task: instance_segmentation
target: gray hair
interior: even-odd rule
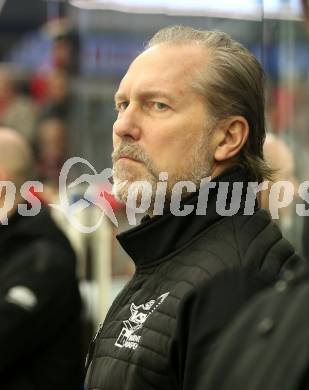
[[[250,180],[256,180],[271,179],[273,172],[264,160],[263,155],[263,145],[265,137],[264,90],[265,75],[262,68],[255,56],[242,45],[234,40],[226,33],[219,31],[196,30],[190,27],[180,26],[171,26],[158,31],[148,43],[147,48],[163,43],[184,44],[195,42],[205,48],[210,55],[205,62],[208,66],[198,74],[191,86],[205,97],[214,123],[235,115],[243,116],[249,123],[249,137],[240,154],[238,162],[247,168],[250,175]]]

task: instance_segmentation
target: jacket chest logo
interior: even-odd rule
[[[140,341],[141,336],[136,334],[143,326],[146,320],[163,302],[169,294],[169,292],[161,295],[156,299],[151,300],[144,304],[138,305],[138,306],[133,303],[131,303],[130,307],[131,315],[128,320],[123,321],[123,327],[114,345],[120,348],[126,348],[135,350],[138,346]]]

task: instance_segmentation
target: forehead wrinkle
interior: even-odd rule
[[[143,99],[147,99],[164,98],[168,100],[173,101],[177,100],[177,96],[175,95],[175,91],[171,91],[171,92],[161,89],[152,89],[151,87],[148,89],[144,87],[142,89],[135,92],[135,96],[138,98]],[[123,92],[117,92],[115,95],[115,101],[126,99],[128,98],[127,94]],[[179,91],[179,94],[182,95],[182,91]]]
[[[142,89],[137,92],[137,97],[141,98],[142,99],[147,99],[164,98],[169,100],[172,101],[176,100],[175,91],[171,91],[171,92],[164,90],[166,91],[159,89],[154,89],[150,88],[148,89],[143,87]]]

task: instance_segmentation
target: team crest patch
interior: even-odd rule
[[[144,304],[137,306],[132,302],[130,307],[131,315],[128,320],[123,321],[123,327],[114,345],[121,348],[126,348],[135,350],[138,346],[140,341],[141,336],[135,333],[142,328],[146,320],[163,302],[169,294],[169,292],[161,295],[156,299],[152,300]]]

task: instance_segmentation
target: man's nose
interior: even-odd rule
[[[121,138],[125,137],[129,137],[135,140],[139,140],[141,132],[140,123],[141,118],[138,112],[138,109],[133,107],[129,105],[124,112],[119,115],[113,126],[113,131],[115,135]]]

